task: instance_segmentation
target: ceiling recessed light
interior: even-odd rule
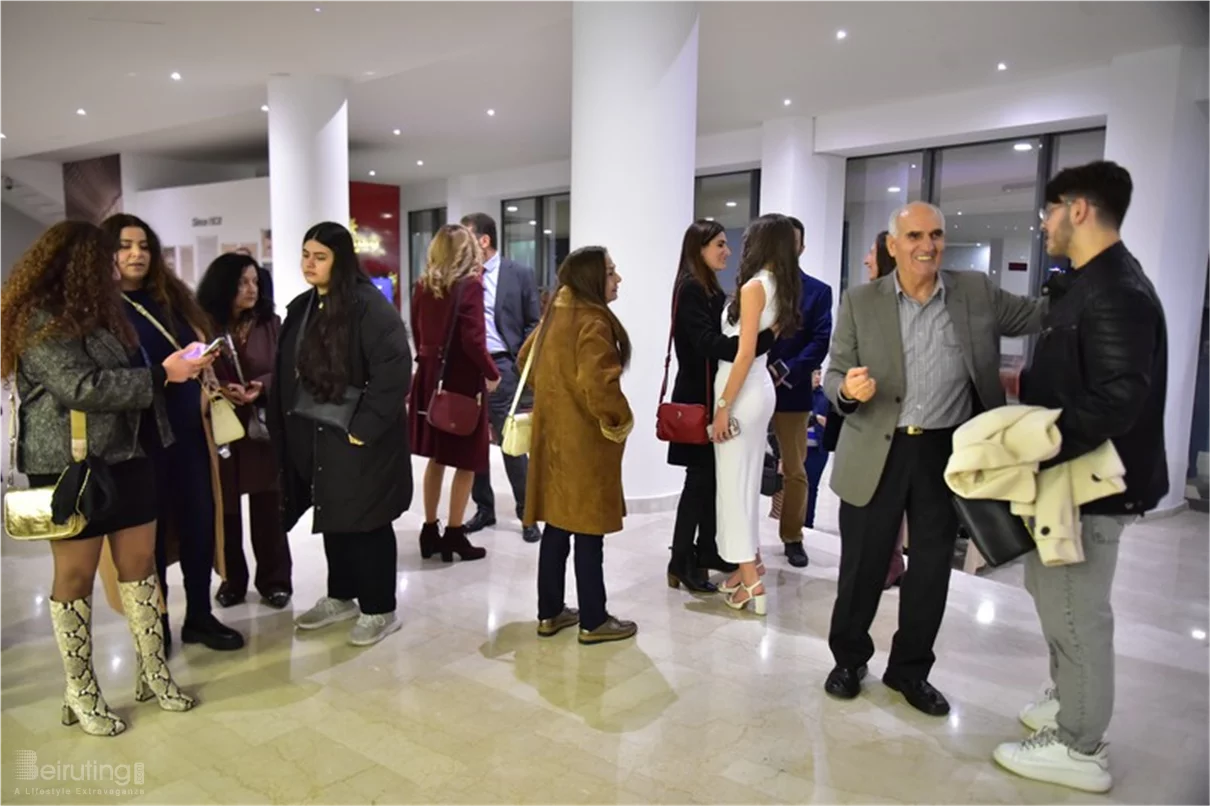
[[[901,192],[901,187],[897,186],[891,186],[887,188],[887,192],[892,193],[897,193]]]
[[[317,6],[317,7],[314,8],[315,13],[320,13],[322,12],[322,8]]]
[[[514,213],[518,211],[518,207],[514,205],[511,205],[506,208],[506,212]]]
[[[911,164],[910,167],[912,169],[916,169],[917,167],[917,165],[915,164]]]
[[[711,222],[715,220],[714,217],[708,216],[704,218],[707,221],[711,221]]]
[[[396,136],[400,136],[402,132],[401,133],[401,129],[397,128],[393,130],[393,134]]]
[[[783,100],[783,105],[787,107],[791,106],[792,104],[792,100],[788,98]]]
[[[737,202],[733,201],[727,201],[726,203],[725,201],[725,206],[729,208],[733,208],[737,207]]]
[[[549,229],[546,229],[542,232],[546,235],[552,235],[553,231]]]
[[[0,139],[6,139],[6,135],[5,135],[2,133],[0,133]]]
[[[376,71],[370,70],[368,70],[364,72],[365,77],[366,76],[371,77],[376,75]]]
[[[528,222],[529,226],[536,226],[537,223],[536,220],[531,220]]]
[[[977,241],[976,246],[981,248],[982,247],[982,243]]]
[[[86,116],[87,113],[85,109],[81,108],[76,109],[76,114],[79,116]]]
[[[1028,152],[1033,150],[1033,145],[1030,143],[1016,143],[1013,147],[1015,151],[1022,152]]]
[[[261,111],[264,112],[268,112],[270,107],[266,104],[260,107]]]
[[[847,38],[847,33],[844,29],[836,31],[836,40],[843,40]]]
[[[1191,636],[1196,640],[1206,640],[1207,634],[1205,630],[1197,629],[1193,629],[1191,632]]]
[[[175,81],[179,81],[183,78],[180,73],[175,71],[171,73],[170,78]]]
[[[1031,232],[1034,231],[1034,227],[1032,226],[1030,226],[1029,229]]]
[[[1006,63],[1002,62],[997,64],[997,71],[1006,71],[1008,68]]]
[[[372,177],[376,176],[376,171],[371,169],[368,173],[369,176]]]
[[[424,161],[422,160],[417,160],[416,165],[418,166],[422,166],[424,165]]]
[[[496,113],[494,109],[488,109],[487,111],[487,115],[490,116],[495,116]]]
[[[964,215],[963,214],[963,212],[961,211],[957,211],[957,215],[960,216]]]

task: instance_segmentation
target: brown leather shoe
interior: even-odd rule
[[[552,637],[564,629],[579,624],[579,610],[565,607],[562,611],[553,618],[540,620],[538,625],[537,632],[540,637]]]
[[[609,615],[604,623],[591,631],[581,628],[579,632],[578,640],[580,644],[593,644],[625,640],[634,636],[637,631],[637,626],[634,622],[621,620]]]

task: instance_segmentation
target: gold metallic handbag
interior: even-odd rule
[[[10,463],[6,489],[3,499],[3,517],[5,530],[11,538],[19,540],[54,540],[74,537],[82,532],[88,521],[80,512],[80,501],[87,486],[87,477],[81,488],[75,511],[64,524],[53,522],[52,505],[55,490],[69,469],[64,470],[55,486],[20,490],[13,488],[14,474],[17,461],[18,420],[15,394],[10,392]],[[74,461],[81,462],[87,458],[87,438],[85,413],[72,410],[70,414],[72,456]]]
[[[532,413],[524,412],[519,415],[516,411],[524,390],[537,350],[536,340],[528,356],[508,415],[503,426],[501,450],[507,455],[517,457],[527,455],[530,451],[532,435]]]

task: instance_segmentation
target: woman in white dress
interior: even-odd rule
[[[723,315],[723,335],[739,337],[739,349],[734,363],[720,362],[715,385],[715,414],[711,434],[716,454],[718,545],[722,558],[740,567],[719,589],[726,594],[726,605],[739,610],[751,602],[757,615],[766,614],[766,595],[760,578],[764,571],[759,552],[759,501],[768,426],[776,404],[774,384],[764,355],[756,357],[756,342],[760,331],[771,327],[775,333],[794,333],[801,324],[799,301],[803,279],[797,261],[795,228],[787,216],[771,214],[760,217],[745,230],[736,293]]]

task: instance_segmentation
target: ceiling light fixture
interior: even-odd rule
[[[180,73],[175,71],[171,73],[170,78],[175,81],[179,81],[183,78]]]
[[[396,136],[400,136],[402,132],[401,133],[401,129],[397,128],[393,130],[393,134]]]
[[[1003,62],[999,62],[997,65],[997,70],[1002,72],[1008,70],[1007,64]]]
[[[0,139],[6,139],[6,135],[5,135],[2,133],[0,133]]]
[[[511,205],[506,208],[506,212],[514,213],[518,211],[518,207],[514,205]]]
[[[977,241],[976,246],[980,248],[982,247],[982,243]]]
[[[369,176],[372,177],[376,176],[376,171],[371,169],[368,173]]]
[[[963,212],[961,211],[957,211],[957,215],[960,216],[964,215],[963,214]]]
[[[424,165],[424,161],[422,160],[417,160],[416,165],[418,166],[422,166]]]
[[[488,109],[486,113],[487,113],[488,116],[495,116],[496,113],[494,109]]]
[[[912,169],[916,169],[917,167],[917,165],[915,164],[911,164],[910,167]]]
[[[901,187],[897,186],[891,186],[887,188],[887,193],[897,193],[901,192]]]
[[[1028,152],[1033,150],[1033,145],[1030,143],[1026,143],[1016,143],[1013,147],[1015,151],[1020,152]]]
[[[845,40],[847,37],[847,32],[842,29],[836,32],[836,40]]]
[[[320,13],[322,12],[322,8],[317,6],[317,7],[314,8],[315,13]]]
[[[733,201],[728,201],[724,204],[729,208],[733,208],[737,207],[737,202]]]
[[[791,106],[792,104],[792,100],[788,98],[787,98],[783,100],[783,105],[787,107]]]
[[[549,229],[544,229],[543,233],[545,234],[543,235],[552,235],[553,231]]]
[[[82,108],[78,108],[75,113],[79,116],[86,116],[87,114],[86,110]]]
[[[371,77],[376,75],[376,71],[370,70],[364,71],[364,75],[368,77]]]
[[[714,217],[708,216],[704,218],[707,221],[711,221],[711,222],[715,220]]]
[[[266,113],[269,112],[269,106],[266,104],[260,107],[261,111]]]
[[[536,220],[531,220],[528,222],[529,226],[536,226],[537,223]]]
[[[1207,635],[1206,631],[1199,629],[1193,629],[1191,632],[1191,636],[1196,640],[1202,641],[1207,639]]]

